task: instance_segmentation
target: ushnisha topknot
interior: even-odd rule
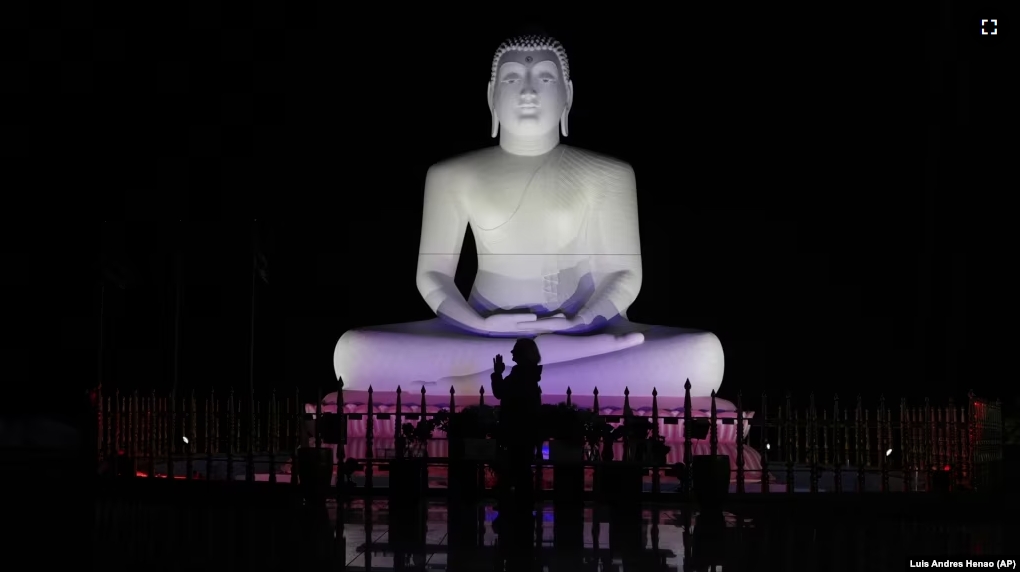
[[[570,79],[569,65],[566,52],[560,42],[551,37],[539,35],[526,35],[514,37],[505,41],[498,47],[493,59],[491,71],[491,81],[495,81],[500,58],[506,53],[517,51],[527,52],[548,50],[553,52],[558,56],[563,76],[565,82]]]

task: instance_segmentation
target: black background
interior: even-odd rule
[[[1014,204],[1017,192],[1006,176],[1007,40],[1013,38],[1006,3],[932,2],[916,13],[866,13],[846,8],[742,7],[717,4],[632,14],[618,6],[553,15],[541,7],[490,6],[491,13],[355,9],[291,3],[236,12],[207,2],[132,12],[70,4],[57,12],[8,14],[3,19],[10,62],[2,79],[13,98],[3,151],[10,168],[4,248],[7,266],[3,298],[10,306],[3,358],[14,408],[51,408],[53,397],[96,384],[101,259],[121,265],[136,277],[126,290],[107,287],[103,389],[168,389],[174,380],[174,253],[182,263],[179,387],[248,387],[253,219],[269,261],[270,283],[257,285],[255,385],[259,393],[271,388],[333,386],[332,351],[338,337],[351,327],[428,318],[414,280],[424,175],[429,164],[493,143],[484,93],[493,51],[503,39],[536,23],[566,46],[576,93],[567,143],[619,157],[633,164],[638,178],[644,272],[643,292],[629,314],[636,321],[713,330],[723,342],[727,363],[722,395],[784,392],[943,399],[968,392],[1018,402],[1013,367]],[[475,268],[468,247],[458,282],[466,292]],[[979,18],[1000,17],[998,36],[980,36]]]

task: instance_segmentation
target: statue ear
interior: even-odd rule
[[[495,87],[493,81],[490,81],[487,88],[488,103],[491,114],[491,137],[497,137],[499,130],[499,121],[494,104],[494,91]]]
[[[561,132],[564,137],[567,137],[569,132],[568,125],[568,118],[573,102],[573,81],[569,80],[566,86],[566,104],[560,120],[560,124]]]

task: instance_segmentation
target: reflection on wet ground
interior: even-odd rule
[[[531,552],[529,569],[552,571],[675,571],[716,569],[733,570],[899,570],[907,566],[905,558],[927,552],[936,555],[994,553],[1004,544],[1003,532],[993,523],[910,522],[903,520],[878,520],[868,523],[826,514],[819,519],[756,518],[721,512],[702,514],[679,507],[647,506],[626,517],[589,504],[570,513],[548,504],[528,516],[527,533],[509,547],[501,539],[509,528],[493,505],[485,503],[452,511],[441,501],[419,503],[417,507],[392,511],[385,500],[370,502],[355,499],[341,509],[343,562],[351,570],[519,570],[521,565],[508,564],[506,558]],[[328,507],[331,522],[337,523],[337,506]]]
[[[128,478],[95,482],[96,510],[93,537],[93,568],[105,570],[258,570],[528,570],[577,571],[756,570],[761,571],[906,570],[908,557],[1017,555],[1018,508],[1003,494],[974,492],[957,494],[751,494],[727,496],[711,511],[694,500],[675,503],[649,499],[644,503],[608,495],[608,506],[582,502],[532,505],[526,498],[498,510],[490,501],[465,502],[466,492],[447,498],[404,497],[406,505],[394,505],[381,498],[353,497],[341,504],[314,495],[317,490],[281,484],[189,481]],[[319,503],[303,501],[303,492]]]

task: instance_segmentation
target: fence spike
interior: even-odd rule
[[[744,427],[743,406],[742,393],[739,389],[737,396],[736,407],[736,478],[737,482],[736,484],[737,494],[745,493],[744,458],[743,450],[744,446]]]

